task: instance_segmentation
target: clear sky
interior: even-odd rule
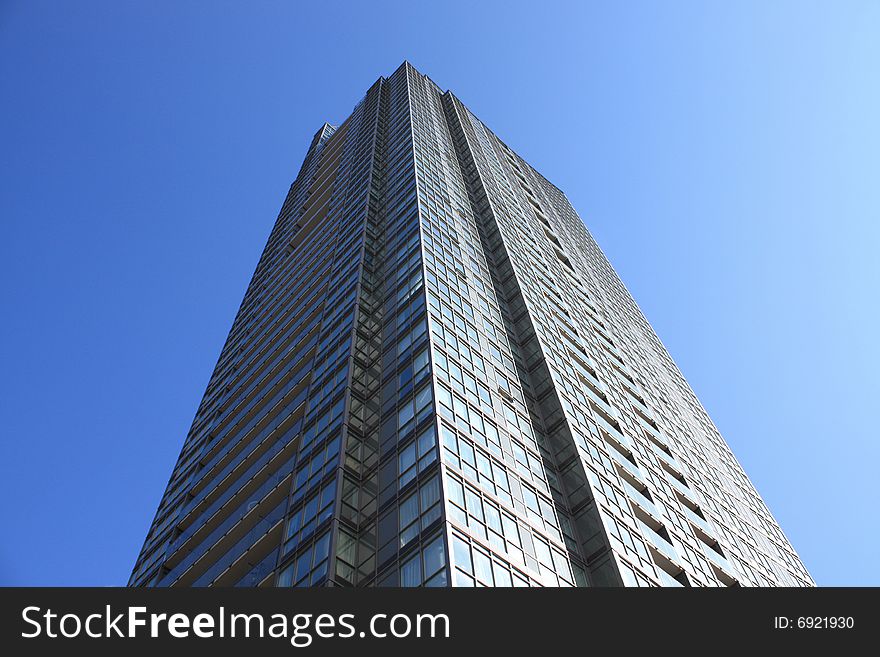
[[[654,326],[819,584],[880,584],[878,344],[880,265],[880,5],[877,1],[577,2],[56,2],[2,0],[0,4],[0,428],[0,584],[124,585],[257,259],[314,131],[325,121],[342,121],[376,77],[390,74],[404,58],[457,95],[506,142],[566,192]]]

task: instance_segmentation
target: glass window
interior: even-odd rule
[[[485,422],[485,432],[488,438],[495,443],[499,442],[499,435],[497,429],[493,423],[489,422]]]
[[[439,480],[436,476],[423,485],[420,492],[421,498],[421,507],[423,512],[427,510],[440,500],[440,489]]]
[[[411,421],[414,416],[414,410],[412,402],[407,402],[399,409],[398,416],[398,427],[403,428],[407,423]]]
[[[330,485],[325,487],[322,493],[321,498],[321,502],[320,506],[322,509],[333,502],[335,498],[335,494],[336,490],[334,485]]]
[[[498,509],[491,504],[487,503],[484,508],[487,522],[490,528],[499,533],[503,533],[501,517]]]
[[[436,573],[445,566],[445,554],[442,535],[433,541],[423,549],[424,567],[425,578],[430,577]]]
[[[477,451],[476,456],[478,470],[483,477],[491,481],[493,479],[492,475],[491,464],[488,458],[481,453]]]
[[[399,355],[403,354],[410,345],[411,341],[411,334],[408,334],[399,341],[397,349],[397,354]]]
[[[429,360],[428,353],[428,349],[424,349],[414,358],[414,368],[416,372],[420,371],[423,367],[427,365]]]
[[[296,533],[297,533],[301,526],[301,512],[297,512],[289,521],[287,537],[290,538]]]
[[[418,553],[401,566],[400,571],[401,587],[416,587],[420,585],[422,580],[421,573],[420,559]]]
[[[478,550],[473,550],[473,561],[476,578],[485,584],[492,586],[493,580],[491,562],[490,558],[486,555]]]
[[[308,574],[311,568],[311,550],[308,550],[298,558],[296,564],[296,569],[295,582],[298,582]]]
[[[553,562],[549,546],[543,540],[536,537],[534,541],[535,552],[539,562],[549,567],[553,567]]]
[[[317,511],[318,505],[318,496],[314,495],[306,504],[303,513],[303,518],[306,523],[313,518]]]
[[[483,507],[481,498],[469,489],[466,490],[467,502],[467,510],[481,521],[483,518]]]
[[[469,415],[468,408],[465,402],[461,400],[457,396],[453,398],[454,405],[454,409],[456,414],[467,422],[469,419]]]
[[[453,536],[453,554],[454,564],[459,568],[469,573],[473,573],[473,567],[471,559],[469,545],[461,539],[456,536]]]
[[[349,564],[354,564],[356,560],[356,554],[357,542],[354,537],[347,533],[340,530],[339,535],[337,553],[338,558]]]
[[[418,498],[416,494],[412,494],[401,503],[399,508],[400,528],[402,529],[408,526],[418,518],[419,512]]]
[[[475,453],[474,449],[470,444],[465,441],[462,441],[459,448],[459,452],[463,460],[467,463],[471,465],[475,465]]]
[[[454,432],[444,425],[442,428],[442,437],[443,445],[454,452],[457,451],[456,436]]]
[[[415,399],[415,405],[417,412],[421,411],[431,403],[432,399],[431,385],[427,385],[417,392]]]
[[[462,484],[458,481],[454,479],[447,479],[447,486],[449,493],[450,500],[454,503],[462,507],[465,507],[464,494],[464,490]]]
[[[533,511],[539,512],[539,507],[537,495],[532,491],[526,487],[522,487],[523,498],[525,503],[527,507]]]
[[[509,490],[509,484],[505,468],[493,462],[493,480],[498,486],[504,490]]]
[[[571,572],[569,567],[569,563],[565,556],[560,552],[556,550],[553,550],[552,555],[555,570],[560,576],[568,580],[571,580]]]
[[[316,541],[314,550],[316,562],[320,561],[328,556],[329,548],[330,533],[328,532]]]
[[[518,546],[520,545],[518,526],[515,520],[511,516],[503,515],[503,521],[504,535],[507,540]]]
[[[529,587],[529,583],[526,577],[518,573],[514,572],[514,587]]]
[[[497,563],[493,563],[493,571],[495,579],[495,586],[500,587],[512,587],[512,582],[510,572],[504,567]]]
[[[457,569],[455,572],[455,587],[474,587],[475,585],[473,578],[469,577]]]
[[[441,385],[438,385],[437,388],[438,400],[445,405],[451,409],[453,405],[451,392]]]
[[[278,585],[280,587],[287,587],[291,586],[292,582],[292,577],[294,568],[294,564],[291,564],[283,570],[279,576]]]
[[[424,431],[418,438],[418,453],[420,457],[424,455],[435,446],[434,428],[432,425],[428,430]]]
[[[399,455],[399,472],[402,474],[415,464],[416,456],[415,443],[413,442],[408,445]]]

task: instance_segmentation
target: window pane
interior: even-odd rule
[[[399,409],[398,416],[398,427],[401,428],[407,424],[412,419],[414,415],[414,411],[413,407],[412,402],[407,402]]]
[[[470,554],[470,549],[467,543],[455,536],[453,536],[453,549],[454,563],[456,566],[469,573],[473,573],[473,567]]]
[[[430,384],[426,386],[417,392],[415,399],[415,404],[417,411],[420,411],[426,407],[432,401],[432,393]]]
[[[418,371],[423,367],[428,364],[428,353],[427,349],[423,349],[415,358],[414,363],[415,370]]]
[[[317,562],[328,556],[330,533],[328,532],[323,535],[316,543],[314,549],[315,556],[313,561]]]
[[[447,587],[447,576],[445,568],[440,570],[437,574],[430,578],[425,584],[426,587]]]
[[[448,479],[448,486],[450,500],[461,507],[465,507],[464,496],[464,492],[462,484],[453,479]]]
[[[553,568],[553,563],[549,547],[542,539],[535,538],[534,543],[535,550],[538,561],[547,566]]]
[[[317,511],[318,505],[318,499],[317,494],[306,503],[305,508],[303,512],[303,516],[304,522],[307,522],[313,518]]]
[[[400,547],[404,547],[412,540],[417,537],[420,529],[419,523],[414,523],[407,528],[402,529],[400,533]]]
[[[455,433],[451,431],[447,426],[443,426],[442,431],[442,439],[443,445],[453,451],[457,451],[456,438]]]
[[[528,508],[536,512],[539,512],[538,499],[535,493],[528,489],[524,487],[522,488],[523,498],[525,503]]]
[[[356,564],[356,551],[357,543],[354,538],[345,532],[340,531],[339,534],[337,553],[338,558],[350,564]]]
[[[296,565],[296,571],[295,582],[297,582],[305,576],[310,571],[311,565],[311,550],[308,550],[298,558]]]
[[[495,585],[498,587],[512,587],[512,582],[510,574],[508,570],[496,563],[493,563],[493,571],[495,578]]]
[[[457,415],[464,419],[465,421],[469,421],[469,414],[468,409],[466,404],[456,396],[453,401],[454,401],[454,409]]]
[[[424,572],[428,578],[445,566],[445,556],[442,537],[439,537],[426,547],[423,552],[424,562]]]
[[[459,452],[463,460],[467,463],[471,465],[475,465],[475,453],[473,447],[465,441],[463,439],[459,447]]]
[[[400,520],[400,528],[402,529],[406,527],[416,520],[419,512],[418,505],[418,499],[416,494],[411,495],[400,504],[399,514]]]
[[[289,521],[287,537],[289,538],[298,532],[301,526],[301,512],[297,512]]]
[[[415,452],[415,443],[411,443],[400,453],[399,460],[399,473],[403,473],[415,464],[416,455]]]
[[[467,502],[467,510],[481,521],[483,518],[483,507],[481,498],[469,489],[466,490]]]
[[[452,408],[452,396],[450,392],[446,388],[441,385],[437,387],[438,400],[450,408]]]
[[[478,451],[476,455],[477,465],[478,469],[481,475],[490,480],[492,479],[491,462],[484,456]]]
[[[477,579],[488,585],[492,585],[493,583],[491,564],[489,557],[480,552],[475,550],[473,554],[473,562]]]
[[[440,498],[439,481],[436,476],[421,487],[421,507],[423,512],[425,511],[435,504]]]
[[[492,424],[487,422],[485,425],[485,430],[488,437],[495,442],[498,442],[499,438],[498,432],[496,427]]]
[[[514,519],[506,515],[503,518],[503,525],[505,538],[517,545],[519,545],[519,535],[517,523]]]
[[[419,555],[416,555],[400,567],[401,587],[418,587],[421,583],[421,577],[420,560]]]
[[[419,456],[423,456],[431,449],[435,446],[435,439],[434,428],[432,425],[429,429],[421,434],[418,439],[418,452]]]
[[[280,573],[278,585],[280,587],[289,587],[292,583],[292,578],[294,566],[293,563]]]
[[[474,587],[474,580],[461,572],[462,571],[455,571],[455,587]]]
[[[336,490],[335,484],[327,485],[322,492],[321,499],[320,508],[324,509],[323,508],[334,501],[335,497]]]
[[[499,533],[503,533],[501,518],[500,514],[497,508],[487,503],[484,508],[487,522],[490,528]]]

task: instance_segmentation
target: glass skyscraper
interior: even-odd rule
[[[801,586],[813,581],[705,411],[563,193],[520,158],[456,98],[405,62],[393,75],[375,82],[347,120],[337,127],[325,124],[314,137],[266,245],[190,430],[130,579],[134,586]]]

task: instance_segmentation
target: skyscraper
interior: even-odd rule
[[[376,81],[345,122],[318,130],[277,219],[205,393],[129,582],[137,586],[421,586],[737,586],[813,585],[810,576],[690,388],[563,193],[520,158],[458,100],[405,62],[392,76]]]

